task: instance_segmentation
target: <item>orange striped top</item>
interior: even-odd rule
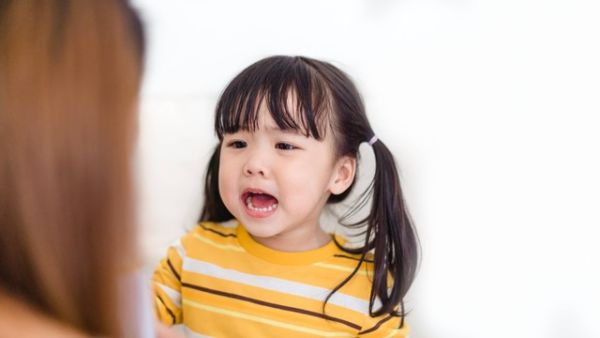
[[[191,337],[406,337],[409,329],[406,324],[400,328],[400,318],[387,315],[373,318],[368,315],[369,296],[371,287],[370,276],[373,266],[367,263],[362,265],[357,274],[344,286],[330,297],[323,312],[323,301],[332,290],[351,273],[358,263],[358,256],[348,254],[339,249],[333,241],[321,248],[304,252],[284,252],[273,250],[254,241],[241,225],[229,227],[214,223],[201,223],[170,247],[166,256],[155,270],[153,277],[154,306],[159,319],[165,324],[183,324],[187,335]]]

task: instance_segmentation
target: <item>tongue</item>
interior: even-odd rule
[[[266,194],[253,194],[251,199],[252,203],[255,207],[263,208],[268,207],[276,203],[277,201],[273,196]]]

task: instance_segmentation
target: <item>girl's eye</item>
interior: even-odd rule
[[[283,150],[293,150],[298,148],[288,143],[277,143],[275,147],[278,149]]]
[[[236,140],[228,143],[227,146],[233,148],[238,149],[245,148],[247,144],[245,141],[237,140]]]

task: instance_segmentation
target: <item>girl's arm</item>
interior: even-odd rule
[[[152,277],[153,285],[154,306],[156,315],[161,322],[168,325],[181,324],[183,319],[181,307],[181,274],[184,255],[184,251],[180,241],[168,248],[167,256],[161,260]]]

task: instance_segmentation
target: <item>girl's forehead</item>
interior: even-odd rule
[[[274,129],[281,129],[277,124],[273,118],[272,113],[268,108],[264,101],[263,101],[258,108],[257,113],[257,125],[258,129],[263,129],[267,130]]]
[[[282,131],[296,133],[301,133],[305,134],[305,130],[298,130],[290,128],[285,129],[280,127],[274,119],[272,113],[268,108],[266,103],[263,99],[257,110],[256,115],[257,125],[256,123],[257,129],[268,131]],[[292,102],[288,98],[288,111],[290,112],[289,117],[293,119],[299,126],[302,125],[301,120],[301,113],[297,111],[297,109]]]
[[[224,100],[217,110],[217,132],[221,138],[223,134],[234,133],[241,131],[253,132],[259,130],[274,130],[287,133],[297,134],[321,140],[332,128],[329,106],[323,102],[319,103],[304,97],[299,97],[293,89],[284,93],[266,93],[254,92],[232,99]]]
[[[253,132],[260,131],[271,133],[278,133],[295,134],[304,136],[308,136],[304,130],[289,128],[285,129],[278,126],[268,109],[258,112],[257,119],[256,130]]]

